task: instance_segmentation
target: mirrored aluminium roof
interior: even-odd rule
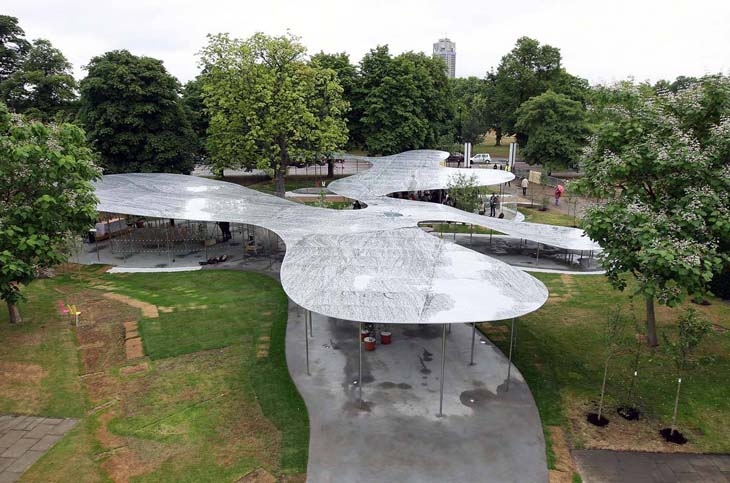
[[[447,215],[446,219],[464,212],[440,205],[379,197],[367,198],[368,208],[361,210],[332,210],[306,206],[229,183],[190,176],[167,174],[123,174],[105,176],[95,184],[99,211],[152,217],[245,223],[261,226],[276,232],[286,244],[286,253],[281,269],[282,286],[292,300],[307,309],[340,319],[381,323],[449,323],[500,320],[520,316],[536,310],[547,300],[548,292],[541,282],[523,271],[487,256],[430,235],[416,227],[419,222]]]

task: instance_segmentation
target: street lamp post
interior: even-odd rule
[[[97,228],[93,228],[88,231],[94,236],[94,240],[97,257],[97,260],[100,264],[100,257],[98,245],[98,239],[96,235],[97,233]]]

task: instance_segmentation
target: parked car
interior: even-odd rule
[[[483,154],[477,154],[471,158],[470,157],[470,162],[473,164],[477,164],[492,163],[492,160],[490,154],[486,153],[481,153]]]
[[[464,155],[461,153],[451,153],[449,157],[447,158],[446,163],[455,163],[458,165],[462,164],[464,161]]]

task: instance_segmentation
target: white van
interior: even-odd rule
[[[491,157],[490,154],[486,153],[481,153],[483,154],[477,154],[471,158],[470,157],[470,162],[473,164],[479,164],[492,163]]]

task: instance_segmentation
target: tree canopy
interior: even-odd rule
[[[580,154],[589,134],[586,114],[584,106],[579,102],[575,101],[564,95],[549,90],[544,93],[531,98],[522,104],[517,112],[516,129],[526,134],[527,142],[522,148],[522,154],[529,164],[539,164],[551,168],[577,167]]]
[[[220,171],[229,167],[256,167],[271,170],[274,174],[277,195],[284,197],[284,176],[291,161],[313,162],[344,145],[347,139],[347,130],[344,117],[347,108],[335,71],[306,61],[306,49],[294,35],[271,37],[258,32],[247,40],[233,39],[224,34],[209,36],[209,43],[201,53],[201,63],[204,68],[203,83],[204,101],[211,116],[207,144],[213,168]]]
[[[101,163],[106,173],[141,172],[161,172],[188,173],[192,170],[195,135],[186,116],[179,96],[180,86],[177,80],[167,72],[161,61],[148,57],[138,57],[125,50],[110,51],[92,59],[87,67],[88,75],[80,82],[81,92],[79,118],[86,130],[92,145],[101,155]]]
[[[0,200],[0,296],[8,305],[11,324],[22,320],[16,304],[22,297],[21,286],[29,283],[35,278],[38,269],[53,266],[66,260],[68,251],[66,242],[69,236],[87,230],[96,218],[96,199],[91,181],[99,177],[100,171],[94,163],[91,150],[87,147],[83,131],[72,124],[52,125],[26,121],[22,116],[9,114],[5,106],[0,104]]]
[[[18,23],[18,18],[5,15],[0,15],[0,84],[4,81],[13,73],[18,69],[30,47],[30,43],[25,38],[25,33]]]
[[[730,78],[719,75],[705,77],[683,89],[655,94],[653,89],[624,83],[611,98],[618,101],[601,106],[603,120],[582,156],[583,177],[579,185],[580,190],[605,202],[587,209],[582,225],[590,237],[600,243],[604,250],[603,263],[608,278],[619,290],[627,286],[624,274],[630,273],[637,279],[638,292],[647,300],[647,337],[651,346],[657,343],[653,304],[655,299],[670,306],[680,301],[685,294],[703,294],[712,277],[730,265],[730,121]]]
[[[359,84],[352,108],[360,115],[360,127],[366,150],[372,154],[391,154],[411,149],[418,149],[438,145],[445,134],[453,141],[453,133],[450,124],[451,102],[449,85],[442,61],[419,53],[407,52],[392,58],[387,46],[378,46],[363,57],[359,67]]]
[[[493,86],[491,90],[491,101],[494,105],[491,113],[492,123],[498,132],[498,141],[502,133],[509,135],[515,134],[521,146],[526,145],[526,134],[517,129],[517,110],[525,101],[550,89],[558,93],[564,94],[575,100],[585,100],[588,87],[587,81],[575,77],[566,72],[561,65],[561,55],[559,49],[548,45],[542,45],[536,40],[526,37],[521,37],[511,52],[503,56],[496,72],[489,74],[488,79]]]
[[[0,86],[0,94],[5,102],[16,112],[41,120],[49,120],[64,112],[70,117],[70,110],[73,102],[76,98],[76,91],[77,85],[72,73],[72,67],[61,51],[53,47],[50,41],[43,39],[37,39],[33,43],[23,60]]]

